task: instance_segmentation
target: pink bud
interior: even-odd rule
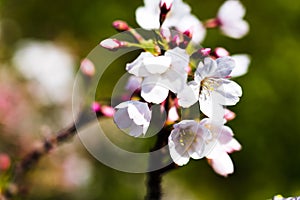
[[[227,121],[229,121],[233,120],[236,116],[237,115],[233,112],[227,109],[225,109],[224,119]]]
[[[97,102],[93,102],[91,106],[92,111],[96,112],[100,112],[101,110],[101,104]]]
[[[191,39],[193,34],[191,29],[189,29],[183,32],[184,36],[185,35],[190,39]]]
[[[210,19],[205,22],[204,26],[207,28],[215,28],[220,26],[221,25],[221,21],[217,18],[212,18],[214,19]]]
[[[166,17],[172,6],[173,0],[161,0],[160,3],[160,18],[159,16],[160,24],[162,25],[164,21],[166,18]]]
[[[119,20],[113,22],[113,26],[116,30],[121,31],[125,31],[129,30],[129,27],[127,23],[123,21]]]
[[[101,110],[103,115],[107,117],[113,117],[113,116],[115,112],[114,108],[113,108],[109,106],[102,106],[102,109]]]
[[[105,48],[109,50],[115,50],[122,47],[126,46],[128,44],[125,42],[120,41],[116,39],[107,38],[109,39],[106,39],[100,42],[100,45]]]
[[[11,165],[11,161],[8,155],[3,153],[1,153],[0,156],[0,171],[7,171],[5,170],[9,169],[10,165]]]
[[[211,52],[211,49],[209,48],[201,48],[199,51],[202,56],[209,56]]]
[[[221,47],[217,47],[216,49],[215,47],[214,54],[217,58],[218,58],[226,56],[229,56],[229,53],[225,48]]]
[[[82,60],[80,68],[83,74],[84,74],[91,77],[92,76],[95,74],[95,67],[93,63],[87,58],[86,58]]]
[[[160,2],[160,6],[161,10],[164,9],[162,10],[167,10],[167,12],[171,9],[173,2],[173,0],[161,0]]]

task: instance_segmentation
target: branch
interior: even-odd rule
[[[155,171],[149,172],[147,174],[147,193],[145,199],[146,200],[160,200],[162,196],[162,189],[161,185],[162,181],[162,176],[166,173],[178,167],[173,161],[172,163],[165,167]],[[155,144],[151,151],[155,151],[160,149],[166,145],[168,144],[168,138],[170,134],[171,130],[168,126],[165,126],[157,135],[157,139]],[[149,163],[150,169],[152,163],[157,162],[157,160],[161,163],[163,163],[162,158],[169,155],[169,151],[160,151],[160,155],[156,157],[155,158],[153,154],[150,155]],[[170,102],[166,101],[165,107],[166,111],[168,111],[170,106]],[[171,98],[171,96],[169,96],[169,101]]]
[[[53,149],[64,142],[68,141],[76,135],[78,129],[83,127],[95,119],[94,115],[96,114],[89,111],[82,111],[79,115],[76,121],[68,127],[59,131],[53,136],[47,139],[43,142],[42,146],[34,149],[24,156],[17,165],[13,172],[14,178],[13,183],[17,187],[17,191],[20,183],[25,175],[36,166],[41,158],[46,155]],[[10,191],[9,189],[3,193],[6,199],[10,199],[17,194],[16,192]],[[103,117],[102,113],[96,113],[98,118]]]

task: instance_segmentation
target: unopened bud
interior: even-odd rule
[[[211,52],[211,48],[201,48],[199,51],[202,56],[209,56]]]
[[[82,60],[80,68],[83,74],[84,74],[91,77],[92,76],[95,74],[95,67],[92,61],[91,61],[87,58],[86,58]]]
[[[11,162],[9,156],[7,154],[1,153],[0,156],[0,171],[4,171],[8,170],[11,164]]]
[[[97,113],[101,111],[101,104],[97,102],[93,102],[91,106],[92,111]]]
[[[229,52],[224,48],[222,47],[218,47],[216,48],[215,48],[214,52],[214,56],[216,56],[218,58],[226,56],[229,56]]]
[[[160,3],[160,24],[162,25],[164,21],[166,18],[166,16],[170,10],[172,6],[173,2],[173,0],[161,0]]]
[[[109,50],[117,50],[119,48],[124,47],[128,44],[126,42],[120,41],[116,39],[107,38],[109,39],[104,39],[106,40],[101,41],[100,45],[105,48]]]
[[[101,111],[104,116],[109,117],[113,117],[115,112],[114,108],[113,108],[110,106],[102,106],[102,107]]]
[[[116,30],[121,31],[125,31],[129,30],[129,26],[128,25],[125,21],[118,20],[113,22],[113,26]]]
[[[191,39],[193,34],[191,29],[189,29],[183,32],[183,34],[189,38],[190,39]]]
[[[171,8],[174,0],[161,0],[160,3],[160,8],[163,8],[169,11]]]
[[[210,19],[205,22],[204,25],[206,28],[215,28],[220,26],[221,25],[221,21],[217,18],[212,18],[214,19]]]

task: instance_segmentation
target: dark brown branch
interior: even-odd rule
[[[166,173],[178,167],[175,163],[172,162],[172,163],[158,170],[150,172],[147,173],[147,193],[145,199],[146,200],[160,200],[162,196],[162,185],[161,187],[162,180],[162,176]],[[166,145],[168,144],[168,138],[171,132],[170,127],[166,126],[157,134],[157,139],[155,144],[151,151],[155,151],[160,149]],[[149,163],[149,167],[151,170],[151,165],[155,162],[160,162],[162,165],[162,158],[169,156],[169,151],[164,151],[160,150],[160,155],[154,157],[154,153],[150,155]],[[172,102],[166,101],[165,107],[166,111],[169,111],[170,103]],[[169,100],[173,97],[169,96]]]

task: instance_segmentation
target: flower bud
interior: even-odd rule
[[[112,25],[113,25],[114,28],[118,31],[125,31],[129,30],[129,26],[128,25],[125,21],[117,20],[118,21],[114,21]]]
[[[101,111],[101,104],[97,102],[93,102],[91,106],[92,111],[96,112],[97,113]]]
[[[95,73],[95,67],[93,63],[87,58],[86,58],[82,60],[80,68],[83,74],[90,77],[94,75]]]
[[[102,107],[101,111],[104,116],[109,117],[113,117],[113,116],[115,112],[114,108],[110,106],[102,106]]]
[[[164,21],[166,18],[166,17],[172,6],[173,0],[161,0],[160,3],[160,24],[162,25]]]
[[[0,171],[5,171],[10,167],[11,163],[11,161],[8,155],[3,153],[1,153],[0,156]]]
[[[218,47],[216,48],[215,48],[214,52],[214,56],[216,56],[218,58],[226,56],[229,56],[229,52],[224,48],[222,47]]]
[[[113,39],[110,38],[106,39],[100,42],[100,45],[105,48],[109,50],[117,50],[119,48],[124,47],[128,44],[126,42],[120,41],[116,39]]]

